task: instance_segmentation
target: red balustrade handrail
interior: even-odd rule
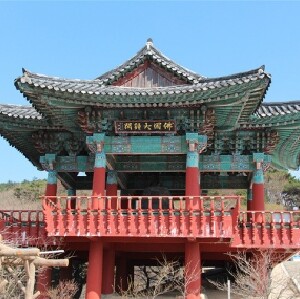
[[[231,209],[235,208],[239,211],[240,207],[240,196],[153,196],[143,195],[141,196],[42,196],[44,210],[45,209],[59,209],[63,208],[66,209],[71,208],[71,201],[75,201],[76,205],[73,209],[81,208],[82,203],[86,201],[86,208],[92,208],[91,202],[95,200],[99,202],[99,206],[96,208],[105,209],[149,209],[147,210],[156,209],[185,209],[187,200],[191,200],[195,198],[199,198],[200,202],[198,207],[192,209],[203,210],[211,210],[215,208],[215,201],[220,201],[220,209]],[[235,200],[235,203],[228,206],[224,206],[224,200]],[[177,201],[179,204],[178,208],[174,208],[172,203],[176,203]],[[116,207],[112,207],[112,201],[116,200]],[[209,202],[209,206],[205,206],[203,202]],[[122,203],[125,207],[122,207]]]
[[[25,221],[32,222],[40,222],[44,221],[44,215],[42,210],[1,210],[0,213],[0,220],[2,220],[10,222],[27,222]]]
[[[232,234],[233,218],[237,223],[237,216],[240,205],[240,196],[183,196],[45,196],[43,199],[43,206],[46,219],[48,233],[55,236],[64,235],[69,235],[78,236],[82,235],[117,236],[159,236],[179,237],[191,236],[218,237],[230,238]]]
[[[247,223],[251,222],[260,223],[284,223],[299,222],[300,220],[300,211],[240,211],[238,217],[238,221],[242,223]]]

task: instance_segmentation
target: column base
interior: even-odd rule
[[[94,240],[96,241],[91,241],[90,245],[89,260],[89,264],[87,273],[86,294],[86,299],[101,299],[102,281],[102,274],[103,268],[102,270],[103,256],[103,244],[101,240]]]

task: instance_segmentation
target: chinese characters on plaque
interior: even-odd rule
[[[175,133],[176,131],[176,122],[173,120],[150,120],[146,121],[141,120],[137,121],[115,121],[115,132],[118,133]]]

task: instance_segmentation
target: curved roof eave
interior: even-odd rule
[[[23,76],[19,77],[15,80],[15,86],[20,92],[24,92],[24,84],[28,84],[33,89],[38,88],[70,93],[79,93],[93,95],[93,94],[100,95],[119,95],[123,96],[132,95],[145,95],[150,97],[153,96],[168,94],[192,93],[196,91],[205,91],[222,87],[228,87],[258,80],[266,79],[269,86],[270,78],[269,74],[265,73],[261,67],[257,69],[246,72],[234,74],[230,76],[214,78],[204,79],[199,83],[191,85],[181,85],[161,87],[153,87],[149,88],[137,87],[102,86],[95,80],[63,79],[64,78],[51,77],[44,75],[30,72],[27,70],[23,70]]]

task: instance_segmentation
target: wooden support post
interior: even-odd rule
[[[24,262],[24,266],[27,277],[27,286],[25,289],[25,299],[32,299],[33,297],[35,281],[35,266],[32,260],[25,260]]]
[[[199,209],[200,207],[200,202],[199,204],[200,198],[200,177],[198,163],[199,165],[199,153],[196,151],[190,151],[187,153],[186,172],[186,186],[185,195],[191,197],[191,199],[187,198],[186,199],[186,209]]]
[[[87,274],[86,293],[86,299],[100,299],[101,297],[102,279],[102,274],[103,268],[102,270],[103,258],[103,244],[101,239],[91,240],[90,245],[89,258],[89,262]]]
[[[117,179],[117,175],[116,171],[108,171],[107,175],[106,184],[106,196],[111,196],[111,209],[116,209],[117,207],[117,192],[118,188]]]
[[[103,274],[102,279],[103,277],[102,286],[102,294],[112,294],[114,291],[114,283],[115,263],[115,250],[113,247],[103,251]]]
[[[253,181],[252,186],[252,210],[255,211],[265,211],[264,194],[264,176],[263,171],[260,167],[259,169],[257,169],[253,172],[253,176],[252,181]]]
[[[106,162],[106,158],[105,154],[102,150],[102,147],[99,146],[95,155],[94,175],[93,178],[93,188],[92,195],[96,197],[92,199],[92,209],[96,209],[100,208],[100,209],[104,208],[99,204],[99,198],[97,198],[105,195],[105,178]]]
[[[49,170],[48,173],[47,188],[46,186],[45,196],[56,196],[57,194],[57,172],[53,170]]]
[[[35,299],[38,297],[41,299],[48,298],[47,291],[51,281],[51,271],[49,276],[46,271],[40,271],[38,276],[37,287],[38,291],[34,293],[35,278],[36,266],[69,266],[69,259],[48,259],[39,257],[40,251],[38,248],[12,248],[2,243],[2,237],[0,234],[0,268],[5,267],[14,279],[16,284],[23,293],[25,299]],[[23,265],[27,280],[26,286],[24,285],[15,271],[14,266],[18,266]],[[4,288],[7,283],[7,280],[3,280],[0,284],[0,288]]]
[[[201,260],[200,253],[199,244],[195,242],[187,242],[185,245],[185,297],[188,299],[199,298],[201,290]]]
[[[252,205],[251,207],[253,211],[265,211],[264,194],[264,181],[263,164],[265,160],[268,160],[266,155],[262,153],[253,153],[253,161],[255,165],[255,170],[253,171],[252,178]]]

